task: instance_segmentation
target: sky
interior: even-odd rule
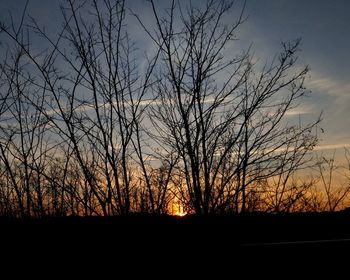
[[[350,51],[350,21],[349,17],[350,7],[350,1],[344,0],[335,0],[331,1],[321,0],[267,0],[263,1],[255,0],[247,0],[247,11],[249,18],[246,24],[246,36],[251,37],[256,47],[264,49],[265,55],[271,55],[275,48],[282,41],[300,37],[302,38],[300,58],[301,63],[309,65],[310,69],[310,76],[306,83],[307,88],[311,90],[311,95],[305,101],[306,112],[314,116],[323,111],[323,121],[321,125],[325,132],[319,135],[321,141],[319,149],[332,149],[350,145]]]
[[[241,26],[237,35],[242,48],[252,43],[255,55],[263,59],[272,58],[278,51],[282,42],[298,38],[302,38],[301,50],[299,64],[310,66],[310,72],[305,84],[311,93],[304,101],[300,108],[300,116],[305,119],[315,119],[322,112],[322,120],[321,126],[325,133],[319,134],[320,144],[317,149],[323,151],[341,149],[346,146],[350,147],[350,27],[350,0],[247,0],[245,14],[249,19]],[[56,27],[60,25],[60,12],[58,8],[60,1],[34,0],[29,0],[28,12],[50,31],[54,31]],[[26,0],[0,0],[0,21],[9,22],[9,13],[11,12],[14,18],[18,18],[25,4]],[[126,3],[137,13],[146,20],[150,20],[151,12],[146,0],[130,0]],[[144,36],[141,29],[136,25],[136,21],[132,21],[130,28],[135,39]],[[168,0],[157,1],[161,7],[165,7]],[[242,0],[237,0],[237,8],[243,4]],[[194,3],[203,3],[206,1],[193,0]]]

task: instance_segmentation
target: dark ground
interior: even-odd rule
[[[135,214],[125,217],[72,217],[56,218],[24,219],[0,218],[0,235],[22,244],[45,241],[53,244],[63,242],[71,242],[84,243],[88,240],[91,244],[106,243],[116,244],[123,240],[123,244],[137,244],[141,246],[145,242],[152,243],[165,242],[170,244],[183,243],[192,243],[197,246],[204,242],[214,246],[225,245],[236,248],[243,248],[282,245],[288,246],[292,245],[314,243],[319,240],[323,243],[328,243],[332,241],[350,239],[350,212],[344,211],[332,213],[312,213],[280,214],[250,213],[242,215],[228,215],[222,216],[214,215],[200,218],[195,216],[178,217]]]
[[[128,217],[119,217],[103,218],[99,217],[85,218],[81,217],[49,218],[22,220],[0,218],[1,257],[9,263],[15,263],[19,260],[33,262],[35,267],[44,264],[57,270],[56,266],[63,268],[72,265],[77,269],[76,262],[83,262],[85,267],[96,267],[97,263],[102,266],[125,268],[129,271],[139,273],[137,266],[147,264],[149,268],[163,266],[175,271],[185,265],[194,269],[200,263],[200,270],[211,268],[214,264],[228,268],[245,266],[262,265],[266,267],[284,264],[297,270],[302,267],[310,267],[310,262],[318,262],[317,270],[333,262],[340,264],[340,260],[349,261],[350,243],[350,212],[345,211],[333,213],[275,214],[253,213],[242,215],[212,216],[201,218],[190,216],[180,218],[168,216],[132,215]],[[255,268],[244,273],[256,273]],[[135,270],[129,270],[130,263]]]

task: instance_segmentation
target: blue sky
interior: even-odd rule
[[[300,65],[310,65],[310,76],[306,83],[307,87],[312,91],[311,95],[305,99],[300,112],[303,118],[316,118],[323,110],[323,121],[321,126],[326,132],[320,135],[320,150],[325,149],[330,150],[350,145],[350,25],[350,1],[341,0],[247,0],[246,11],[248,18],[237,34],[242,47],[253,43],[253,48],[256,56],[266,59],[273,56],[278,50],[282,41],[286,41],[301,37],[302,43],[300,57]],[[60,23],[60,13],[58,8],[60,1],[30,0],[28,11],[34,17],[43,25],[47,26],[48,30],[54,30]],[[8,23],[10,10],[14,18],[18,17],[25,4],[25,0],[14,0],[10,1],[0,0],[0,19]],[[143,0],[128,0],[127,4],[147,20],[150,14],[149,5]],[[136,37],[143,36],[141,30],[136,26],[131,26],[132,33]],[[159,1],[162,6],[166,6],[165,0]],[[237,6],[242,5],[242,0],[237,0]],[[204,3],[204,1],[196,1],[192,2]]]
[[[321,125],[326,132],[320,136],[321,140],[320,148],[338,148],[350,144],[350,56],[350,20],[349,16],[350,8],[350,1],[342,0],[327,1],[323,0],[267,0],[263,1],[255,0],[247,0],[247,13],[249,17],[245,27],[247,37],[242,39],[248,40],[250,36],[256,48],[263,48],[265,55],[271,55],[281,41],[302,37],[302,43],[300,57],[300,63],[310,65],[310,77],[305,83],[312,92],[311,96],[305,100],[305,107],[309,110],[309,114],[316,115],[323,110],[323,121]]]

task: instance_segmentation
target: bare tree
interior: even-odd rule
[[[200,7],[173,0],[163,15],[153,0],[149,1],[154,17],[154,26],[148,27],[138,15],[136,17],[154,45],[153,56],[149,58],[141,56],[127,29],[127,10],[125,0],[85,1],[66,0],[62,6],[62,27],[55,36],[46,32],[34,18],[26,19],[26,7],[18,26],[1,24],[0,30],[7,43],[7,55],[1,65],[0,143],[1,179],[0,202],[4,212],[18,211],[22,215],[106,215],[127,214],[132,211],[167,213],[173,203],[199,215],[214,212],[244,212],[273,206],[273,211],[289,211],[296,207],[310,189],[308,184],[296,183],[292,178],[298,170],[306,167],[310,157],[309,153],[318,142],[313,129],[319,121],[303,124],[301,120],[287,119],[290,111],[296,109],[306,92],[304,80],[309,68],[298,68],[297,56],[300,40],[283,43],[281,52],[264,64],[256,60],[249,49],[235,52],[235,43],[240,26],[245,22],[244,7],[238,8],[237,20],[229,25],[227,18],[235,7],[233,1],[209,0]],[[33,42],[39,42],[43,47],[32,48]],[[140,68],[141,60],[147,66]]]
[[[39,106],[37,100],[31,100],[35,110],[49,120],[54,134],[61,138],[60,142],[65,143],[66,148],[74,151],[72,155],[79,164],[82,173],[93,195],[100,207],[100,211],[104,215],[117,214],[127,214],[130,210],[130,200],[132,172],[136,165],[143,164],[141,144],[135,144],[142,141],[139,131],[139,123],[144,109],[142,103],[145,97],[156,58],[150,60],[147,69],[143,69],[143,77],[139,77],[135,52],[135,47],[125,28],[125,0],[105,1],[101,4],[96,1],[78,2],[69,0],[61,7],[63,18],[63,28],[54,39],[46,33],[33,17],[23,28],[22,24],[16,32],[3,25],[2,30],[17,46],[35,69],[36,79],[30,80],[30,85],[44,96],[43,106]],[[43,39],[43,44],[48,48],[40,52],[40,56],[31,49],[29,38],[25,42],[19,39],[28,31],[32,36],[36,34]],[[135,145],[137,151],[135,160]]]
[[[11,178],[10,183],[15,192],[20,216],[41,216],[45,214],[44,199],[45,179],[42,175],[48,160],[53,152],[54,146],[49,146],[48,127],[48,121],[39,109],[38,110],[32,106],[32,102],[35,102],[37,108],[42,108],[44,101],[44,97],[34,91],[31,85],[34,81],[32,76],[23,70],[29,65],[25,58],[25,53],[21,47],[16,47],[7,51],[5,59],[1,65],[2,77],[2,93],[1,91],[3,114],[1,115],[0,136],[0,158],[6,169],[5,173]],[[13,26],[13,36],[23,45],[27,44],[20,31],[21,25],[17,31]],[[32,100],[27,100],[29,95]]]
[[[317,170],[319,173],[320,181],[320,185],[323,190],[325,198],[323,201],[325,206],[323,210],[332,212],[338,210],[344,206],[343,204],[349,196],[350,190],[350,186],[347,180],[342,180],[343,178],[347,178],[347,166],[340,166],[335,163],[335,150],[332,155],[329,159],[323,156],[319,156],[317,162]],[[348,160],[347,155],[348,151],[345,148],[345,156]]]
[[[158,10],[154,1],[150,1],[157,27],[156,31],[150,29],[139,20],[150,37],[159,47],[161,60],[157,77],[158,82],[154,89],[159,105],[153,107],[151,118],[158,143],[165,149],[175,149],[181,160],[176,167],[185,179],[189,203],[196,214],[204,214],[215,211],[224,204],[228,205],[234,203],[242,211],[246,211],[246,196],[248,188],[253,182],[282,172],[296,158],[301,161],[307,152],[313,148],[317,141],[311,130],[318,121],[304,125],[288,125],[284,120],[287,113],[298,105],[298,101],[306,93],[303,82],[308,69],[299,70],[295,67],[297,59],[296,54],[300,41],[285,43],[281,52],[271,63],[259,68],[247,50],[238,55],[232,53],[238,28],[244,22],[243,7],[235,23],[231,25],[225,24],[225,17],[234,5],[232,1],[207,1],[203,8],[195,7],[190,3],[186,6],[175,0],[163,16]]]

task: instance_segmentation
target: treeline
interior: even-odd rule
[[[300,40],[284,43],[280,53],[263,65],[257,62],[250,50],[237,50],[235,44],[237,31],[244,21],[244,7],[234,7],[230,1],[207,1],[205,5],[199,7],[172,1],[167,10],[161,11],[152,0],[147,4],[153,16],[153,25],[148,26],[145,20],[128,8],[128,1],[119,0],[93,1],[79,1],[67,0],[61,5],[62,25],[56,34],[47,33],[35,19],[27,16],[25,6],[22,18],[9,24],[1,23],[2,59],[0,66],[0,215],[27,217],[78,215],[123,215],[131,212],[164,213],[194,213],[198,214],[240,212],[260,210],[274,212],[335,210],[345,201],[349,191],[347,185],[333,190],[323,167],[327,163],[330,171],[336,168],[327,161],[313,161],[311,152],[317,144],[317,129],[320,119],[307,123],[293,116],[307,91],[303,84],[309,68],[298,65],[297,56]],[[315,179],[299,180],[296,173],[309,167],[318,168],[324,188],[321,194]],[[146,37],[134,38],[127,32],[130,18],[137,20]],[[138,44],[146,38],[153,44],[144,56]],[[236,20],[232,19],[233,11],[237,11]]]

